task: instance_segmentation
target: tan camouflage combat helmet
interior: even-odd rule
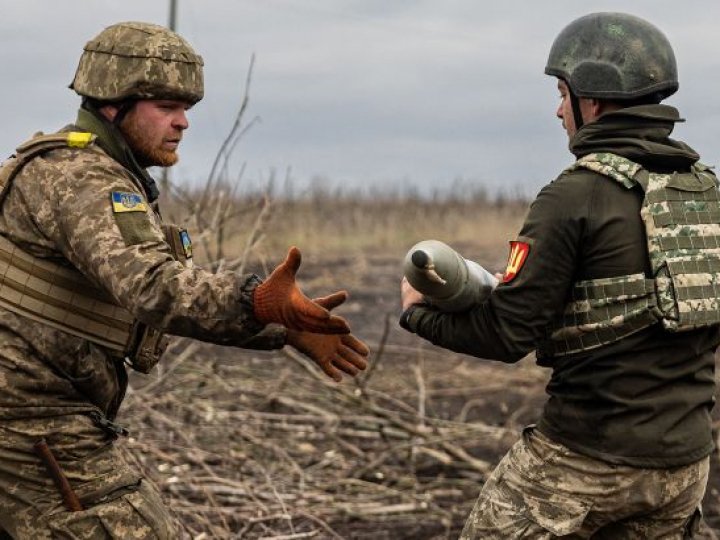
[[[546,74],[558,77],[566,82],[574,94],[579,97],[616,100],[631,100],[652,95],[662,99],[676,92],[679,86],[676,61],[673,50],[667,38],[657,27],[638,17],[624,13],[601,12],[588,14],[573,21],[562,30],[553,43],[545,69]]]
[[[140,22],[123,22],[108,27],[85,45],[71,88],[81,95],[101,101],[117,102],[129,99],[177,99],[193,104],[203,98],[203,60],[182,37],[162,26]]]

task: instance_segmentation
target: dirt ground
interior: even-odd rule
[[[441,350],[405,332],[397,326],[401,254],[359,253],[329,258],[305,254],[300,276],[305,291],[322,295],[340,283],[351,291],[351,299],[338,311],[350,320],[355,332],[373,347],[371,370],[357,380],[335,385],[323,379],[313,365],[287,353],[243,351],[179,340],[173,346],[160,374],[151,379],[134,378],[124,417],[133,433],[128,445],[136,458],[159,484],[192,538],[294,538],[413,539],[456,538],[488,473],[517,438],[521,427],[539,418],[548,373],[528,358],[514,365],[497,364]],[[720,533],[720,461],[716,452],[705,506],[706,520]],[[504,266],[505,252],[474,250],[471,245],[457,247],[490,270]],[[714,410],[716,426],[720,424],[720,410]]]

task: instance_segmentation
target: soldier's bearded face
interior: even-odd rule
[[[137,102],[120,124],[120,128],[141,167],[158,166],[168,167],[175,164],[179,159],[177,149],[182,138],[183,131],[189,127],[186,112],[190,107],[186,102],[171,100],[142,100]]]

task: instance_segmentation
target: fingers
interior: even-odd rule
[[[348,361],[340,356],[333,357],[332,363],[334,366],[343,372],[353,377],[358,374],[361,368],[356,367],[354,364]]]
[[[341,290],[326,296],[313,299],[313,302],[328,310],[335,309],[346,301],[348,297],[347,291]]]
[[[318,362],[318,364],[324,373],[333,380],[338,383],[342,381],[342,373],[337,369],[333,366],[332,362],[328,360],[329,361]]]
[[[298,270],[301,262],[301,254],[297,247],[292,246],[289,250],[284,260],[276,266],[267,279],[269,279],[274,276],[279,280],[281,275],[283,280],[287,279],[288,276],[284,276],[289,273],[289,277],[295,278],[294,277]]]
[[[401,299],[402,309],[404,310],[408,309],[411,305],[423,302],[424,297],[422,293],[413,288],[407,280],[404,277],[401,283]]]
[[[283,265],[286,266],[293,276],[297,273],[301,263],[301,254],[298,248],[292,245],[289,250]]]
[[[360,356],[366,357],[370,354],[370,350],[366,344],[351,334],[341,336],[341,341],[344,346],[350,349]]]
[[[323,321],[328,319],[331,317],[330,312],[326,308],[311,300],[297,289],[292,296],[290,302],[297,312],[301,319],[316,319],[319,321]]]
[[[319,363],[322,371],[336,382],[341,382],[343,373],[350,376],[356,376],[359,372],[359,370],[365,368],[358,368],[346,360],[338,356],[334,358],[330,361],[326,361]]]
[[[342,381],[342,375],[356,376],[362,370],[366,369],[369,349],[363,342],[351,335],[333,336],[311,333],[304,331],[289,330],[287,336],[287,343],[295,348],[313,360],[322,370],[326,375],[337,382]]]
[[[338,368],[347,374],[354,377],[362,370],[367,369],[367,357],[370,351],[368,347],[360,340],[351,335],[342,336],[333,359],[333,364]]]
[[[314,316],[306,312],[302,313],[296,322],[296,329],[307,331],[312,333],[325,334],[350,334],[350,328],[348,322],[343,318],[336,315],[332,315],[326,310],[318,306],[314,306],[319,310],[324,312],[325,316]]]
[[[361,355],[357,353],[353,350],[343,345],[339,345],[337,352],[337,356],[347,362],[353,365],[355,369],[360,370],[364,370],[367,366],[367,362],[366,357]]]
[[[326,330],[322,333],[337,334],[349,334],[351,330],[349,324],[345,318],[335,315],[331,315],[329,319],[325,323]]]
[[[322,334],[350,334],[350,327],[345,319],[337,315],[333,315],[325,308],[312,301],[298,290],[296,290],[289,302],[289,308],[283,312],[283,324],[292,329]],[[340,301],[341,294],[336,293],[328,297],[331,305]],[[347,294],[342,291],[342,296]]]

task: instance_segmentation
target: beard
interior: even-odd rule
[[[144,168],[155,166],[164,167],[172,166],[178,162],[179,156],[175,150],[167,150],[160,147],[148,137],[146,133],[137,122],[132,121],[129,114],[120,124],[120,129],[134,156],[140,166]]]

